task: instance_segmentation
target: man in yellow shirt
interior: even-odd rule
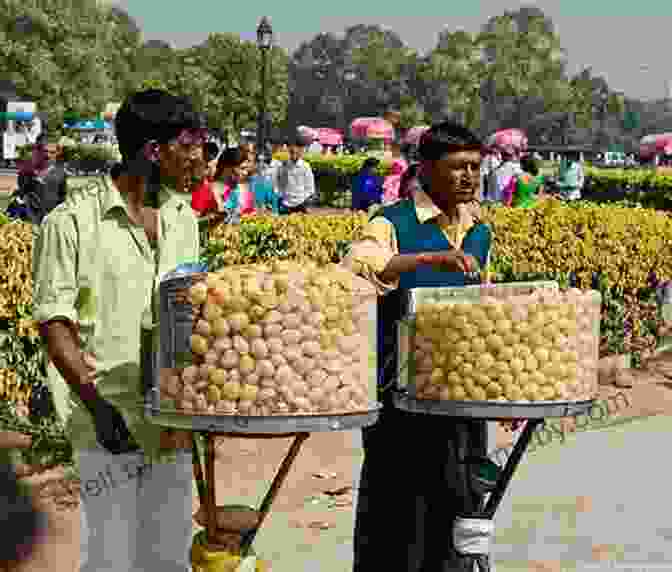
[[[152,306],[160,278],[181,263],[196,260],[199,255],[198,229],[188,191],[195,176],[202,175],[204,134],[202,120],[188,101],[154,89],[132,95],[121,107],[114,122],[123,160],[119,178],[101,177],[82,190],[74,192],[43,221],[33,250],[35,318],[40,322],[50,361],[48,379],[58,413],[65,422],[76,454],[82,486],[81,570],[95,572],[153,571],[186,572],[191,539],[192,465],[188,435],[166,434],[144,418],[144,393],[141,360],[141,332],[154,329]]]

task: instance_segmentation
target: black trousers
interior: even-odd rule
[[[483,499],[471,491],[465,456],[485,456],[487,445],[486,422],[413,414],[397,410],[387,399],[377,425],[363,429],[364,456],[356,514],[353,572],[371,572],[383,568],[390,572],[473,572],[472,558],[459,556],[453,548],[452,529],[455,516],[466,516],[476,511]]]

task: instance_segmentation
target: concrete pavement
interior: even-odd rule
[[[569,435],[564,444],[557,441],[530,454],[520,465],[495,521],[497,531],[493,553],[496,572],[614,570],[672,571],[672,524],[670,520],[670,504],[667,450],[669,436],[672,432],[672,417],[658,416]],[[275,571],[350,572],[352,559],[352,510],[327,511],[320,502],[307,500],[305,512],[308,519],[329,521],[330,528],[306,533],[280,511],[273,514],[256,542],[258,553],[270,559]],[[356,471],[362,456],[358,456],[352,470]],[[599,562],[598,558],[611,558],[613,562]],[[627,562],[639,567],[626,567]],[[392,515],[394,499],[390,499]],[[359,436],[352,434],[356,444]],[[531,562],[541,563],[534,568]]]
[[[566,444],[556,442],[535,450],[520,465],[496,519],[496,544],[493,552],[498,572],[518,572],[529,569],[526,563],[530,561],[557,562],[561,567],[548,569],[567,570],[607,570],[607,567],[596,567],[595,556],[609,560],[622,567],[628,562],[639,565],[641,570],[672,570],[672,524],[670,520],[672,498],[669,493],[669,470],[672,466],[667,456],[672,425],[672,416],[657,416],[567,436]]]

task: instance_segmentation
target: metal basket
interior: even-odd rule
[[[418,367],[415,349],[418,307],[426,303],[451,302],[469,304],[478,304],[480,299],[484,296],[506,299],[515,296],[531,294],[540,290],[559,291],[557,282],[530,282],[528,283],[514,283],[483,286],[469,286],[461,288],[432,288],[411,290],[410,311],[400,323],[398,327],[399,345],[400,350],[397,368],[400,388],[412,397],[438,399],[438,397],[420,396],[418,390],[422,388],[417,383],[417,375]],[[579,333],[590,336],[590,346],[582,345],[583,352],[594,352],[594,356],[590,356],[590,363],[594,361],[595,381],[588,380],[593,377],[590,371],[584,379],[584,384],[590,384],[592,393],[597,391],[597,365],[599,342],[599,312],[601,298],[599,292],[590,292],[591,322],[593,330],[589,332],[584,331]],[[530,402],[529,401],[503,401],[501,405]],[[567,401],[572,402],[579,398],[579,394],[584,395],[583,390]],[[465,403],[496,403],[486,401],[480,402],[465,401]]]
[[[208,274],[200,272],[167,275],[159,285],[159,323],[154,338],[150,343],[153,350],[144,352],[147,391],[146,406],[147,414],[151,417],[182,426],[193,424],[200,426],[230,428],[233,424],[236,428],[245,429],[255,427],[263,433],[270,429],[264,425],[264,417],[284,420],[285,425],[294,427],[307,422],[312,427],[332,427],[335,416],[343,415],[350,419],[354,413],[363,418],[375,409],[375,397],[369,410],[356,411],[348,409],[328,411],[323,409],[315,410],[306,413],[274,411],[270,413],[248,415],[241,412],[211,411],[183,411],[170,401],[162,390],[166,376],[174,376],[176,371],[193,364],[199,365],[202,360],[192,353],[192,337],[198,310],[190,302],[190,290],[194,284],[207,282]],[[358,296],[371,297],[371,303],[365,300],[364,304],[369,310],[369,314],[361,322],[362,332],[371,343],[352,351],[366,353],[367,359],[360,357],[359,363],[366,368],[365,377],[359,377],[367,387],[369,395],[375,396],[376,380],[375,346],[376,340],[376,291],[366,283],[367,289],[355,283],[352,292]],[[251,273],[270,272],[259,265],[236,267],[235,272],[247,271]],[[355,418],[352,423],[361,423]]]
[[[153,348],[159,351],[143,352],[143,358],[149,366],[145,371],[150,371],[146,384],[149,390],[148,401],[148,407],[150,415],[156,415],[160,413],[161,406],[160,385],[160,377],[163,370],[183,367],[191,363],[192,355],[190,343],[193,327],[193,311],[188,295],[190,287],[199,282],[205,281],[207,274],[203,273],[169,275],[161,282],[159,288],[159,330],[158,347]]]

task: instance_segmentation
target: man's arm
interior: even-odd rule
[[[377,217],[364,227],[361,239],[353,243],[349,254],[342,263],[355,274],[362,276],[374,285],[379,295],[383,295],[396,289],[398,285],[398,274],[396,278],[391,276],[395,267],[400,262],[392,262],[398,255],[396,233],[392,224],[383,217]],[[385,271],[390,264],[392,271],[387,273]]]
[[[90,368],[84,360],[75,326],[77,315],[75,305],[79,291],[76,274],[77,247],[74,223],[70,217],[59,213],[57,217],[51,216],[44,221],[37,238],[34,250],[33,272],[35,319],[40,323],[42,338],[46,345],[48,355],[65,381],[77,396],[81,396],[85,405],[90,399],[90,388],[83,387],[90,384]]]
[[[80,399],[92,417],[98,441],[105,449],[114,454],[138,450],[120,413],[99,395],[93,383],[95,376],[95,364],[88,363],[81,349],[75,325],[78,315],[76,304],[79,293],[76,264],[78,258],[77,237],[74,222],[69,214],[57,211],[46,218],[37,237],[35,251],[38,259],[34,261],[34,317],[40,324],[42,336],[47,346],[47,353],[68,386]]]
[[[306,163],[304,183],[305,185],[304,192],[305,190],[305,195],[306,199],[314,196],[315,192],[315,183],[314,174],[310,165]]]
[[[92,408],[97,397],[97,392],[92,384],[95,374],[84,358],[84,354],[80,349],[79,340],[73,324],[64,318],[56,318],[41,325],[42,335],[47,347],[47,351],[50,359],[70,388],[77,395],[87,408]]]

